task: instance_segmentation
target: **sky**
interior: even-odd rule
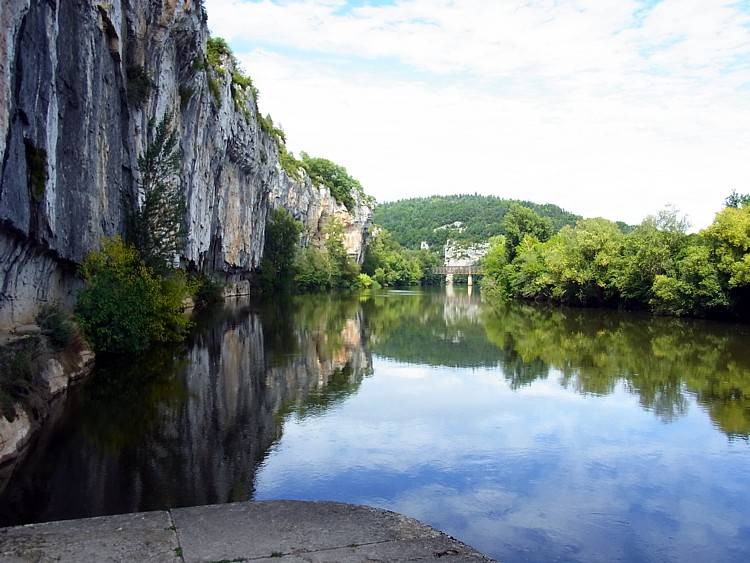
[[[579,214],[637,223],[671,203],[688,216],[694,230],[708,225],[730,191],[750,192],[750,0],[205,0],[211,33],[226,38],[260,92],[259,107],[286,130],[289,150],[325,157],[344,165],[379,202],[436,194],[477,193],[556,204]]]

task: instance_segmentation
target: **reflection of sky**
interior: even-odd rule
[[[257,473],[256,499],[288,498],[336,500],[380,506],[419,518],[505,561],[750,561],[750,448],[744,441],[731,442],[713,427],[706,414],[692,402],[686,416],[667,424],[640,407],[636,398],[621,387],[606,397],[584,396],[558,386],[559,373],[513,392],[498,369],[458,369],[408,365],[376,358],[374,376],[364,380],[358,393],[321,416],[298,421],[293,414],[286,422],[283,436]]]

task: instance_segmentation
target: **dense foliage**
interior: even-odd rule
[[[631,232],[625,233],[614,223],[601,218],[580,220],[575,227],[566,226],[546,241],[528,231],[517,244],[504,237],[493,238],[490,252],[484,261],[484,290],[495,298],[518,298],[553,301],[577,305],[607,305],[649,309],[661,314],[700,316],[735,316],[747,318],[750,294],[750,207],[740,200],[739,207],[728,207],[719,213],[711,226],[697,234],[688,234],[686,222],[672,208],[648,218]]]
[[[551,204],[542,205],[526,202],[518,202],[493,196],[475,195],[455,195],[406,199],[400,201],[380,204],[374,211],[374,223],[390,231],[397,242],[408,248],[420,248],[421,241],[426,241],[432,248],[442,248],[448,238],[466,242],[483,242],[496,235],[505,234],[503,227],[503,219],[513,204],[520,204],[535,211],[541,216],[550,219],[553,233],[566,225],[573,225],[580,217]],[[457,221],[464,223],[464,229],[445,227]]]
[[[266,234],[263,259],[261,263],[260,274],[263,286],[267,290],[287,289],[294,287],[302,291],[314,291],[338,288],[356,288],[368,283],[365,278],[361,278],[358,264],[349,257],[344,245],[343,227],[337,219],[330,219],[323,228],[322,241],[300,248],[300,236],[302,225],[297,221],[285,209],[278,209],[270,212],[266,226]]]
[[[80,293],[76,307],[77,320],[86,337],[97,352],[120,353],[136,353],[147,349],[151,343],[181,340],[190,324],[183,314],[183,302],[192,292],[183,271],[175,270],[161,277],[142,261],[137,249],[118,238],[105,240],[101,250],[90,253],[82,264],[81,273],[86,285],[84,290]]]
[[[354,288],[359,286],[358,277],[360,273],[359,267],[347,254],[343,241],[343,229],[341,223],[335,219],[329,221],[324,230],[324,243],[321,247],[309,246],[298,250],[295,257],[294,267],[295,271],[294,281],[297,287],[304,291],[339,288]]]
[[[355,205],[355,195],[365,196],[362,186],[359,181],[350,176],[344,167],[324,158],[313,157],[304,152],[301,153],[303,167],[313,181],[326,187],[330,190],[332,196],[339,202],[346,206],[349,211],[353,210]]]
[[[261,264],[261,275],[264,288],[269,289],[287,287],[293,281],[295,257],[297,251],[301,229],[301,224],[293,218],[289,212],[281,207],[271,211],[266,225],[263,258]]]
[[[167,112],[156,127],[152,121],[149,128],[150,141],[144,153],[139,156],[139,201],[133,203],[133,211],[129,217],[127,244],[118,237],[104,240],[101,251],[90,252],[80,270],[86,287],[78,296],[76,311],[78,323],[86,337],[97,352],[114,353],[138,353],[149,347],[151,343],[179,340],[183,338],[190,323],[183,313],[184,303],[199,287],[205,290],[206,284],[197,279],[189,281],[185,273],[173,267],[184,242],[184,225],[185,201],[179,182],[180,155],[177,136]]]
[[[406,249],[397,243],[389,232],[381,229],[374,234],[367,249],[363,266],[363,271],[381,286],[394,287],[435,282],[435,279],[431,272],[432,268],[442,263],[439,256],[426,250],[416,250]]]

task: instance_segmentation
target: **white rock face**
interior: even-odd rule
[[[446,243],[444,249],[444,266],[472,266],[477,265],[490,249],[490,243],[481,243],[466,245],[450,239]]]
[[[280,181],[273,188],[270,197],[271,207],[285,207],[295,218],[303,223],[302,245],[322,243],[322,235],[326,224],[333,219],[338,220],[343,226],[344,245],[350,257],[359,263],[363,262],[365,249],[369,236],[369,226],[372,219],[373,210],[358,194],[354,193],[355,207],[350,211],[333,197],[326,187],[313,185],[309,177],[302,171],[302,180],[297,182],[287,176],[283,170],[279,170]]]

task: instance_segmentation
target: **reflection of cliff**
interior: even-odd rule
[[[248,499],[252,496],[256,469],[271,445],[282,435],[284,415],[293,411],[305,416],[319,413],[357,389],[363,377],[371,373],[371,362],[363,341],[359,308],[339,310],[337,319],[321,313],[319,305],[303,298],[290,307],[231,308],[224,317],[208,321],[209,327],[198,332],[186,350],[160,350],[130,366],[100,368],[92,380],[72,394],[58,423],[50,426],[23,465],[19,467],[0,502],[0,523],[5,524]]]
[[[637,395],[642,406],[667,422],[681,416],[687,411],[689,392],[706,409],[714,422],[729,436],[750,436],[750,351],[746,344],[749,336],[747,327],[689,320],[658,318],[598,310],[561,309],[511,304],[504,308],[486,313],[482,318],[488,339],[504,351],[503,368],[513,387],[520,387],[548,374],[551,367],[561,372],[561,384],[581,393],[610,394],[620,382],[625,384],[629,391]]]

